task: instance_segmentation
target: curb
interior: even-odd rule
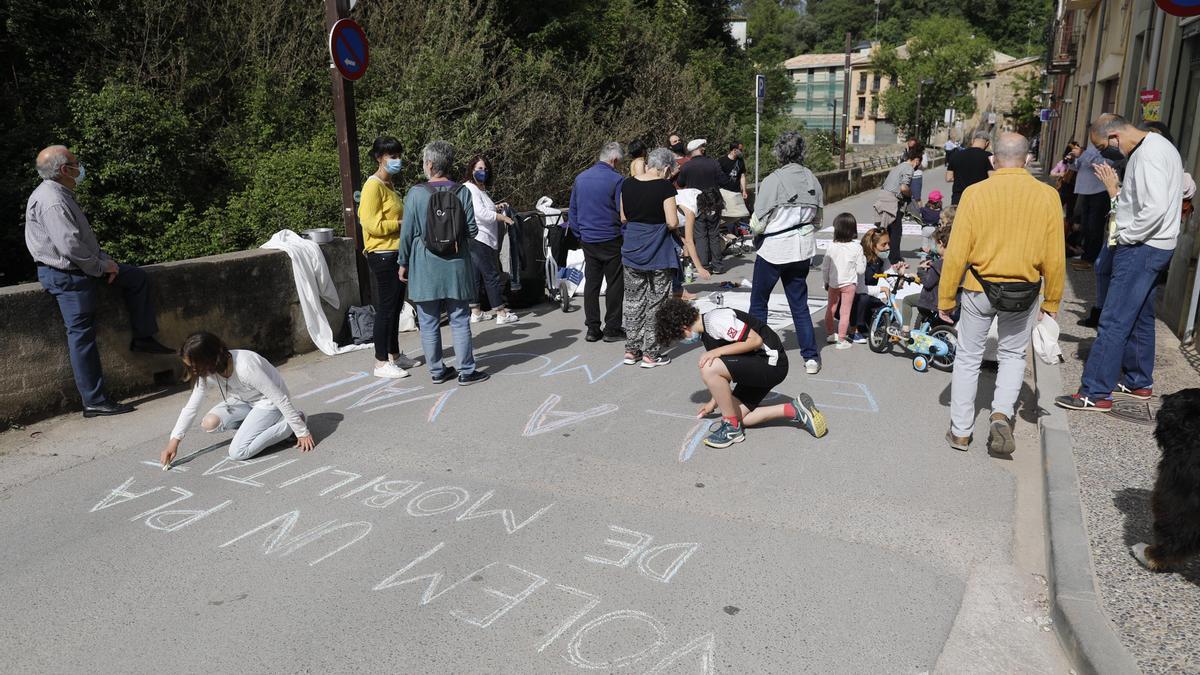
[[[1123,645],[1114,626],[1104,611],[1092,568],[1090,545],[1083,514],[1073,450],[1073,442],[1065,411],[1055,406],[1053,400],[1062,390],[1061,373],[1057,367],[1046,365],[1034,357],[1034,377],[1038,404],[1040,408],[1039,427],[1045,475],[1046,524],[1049,542],[1048,581],[1053,623],[1063,650],[1074,667],[1081,673],[1114,674],[1141,673],[1137,663]]]

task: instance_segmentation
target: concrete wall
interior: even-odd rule
[[[160,327],[159,340],[174,348],[190,333],[202,329],[218,334],[232,347],[254,349],[274,362],[314,349],[303,320],[289,258],[285,253],[259,249],[144,267],[150,279]],[[0,422],[31,420],[82,408],[69,363],[64,326],[55,300],[37,283],[0,288],[0,324],[3,328],[0,353]],[[97,333],[108,393],[115,398],[126,398],[178,380],[182,373],[178,357],[131,354],[128,314],[119,291],[103,287],[97,312]],[[344,238],[321,246],[341,299],[340,308],[324,308],[336,336],[341,329],[348,306],[360,302],[352,243]]]
[[[829,204],[863,192],[877,189],[881,186],[891,167],[884,169],[865,172],[859,168],[832,171],[816,174],[824,192],[825,203]],[[932,157],[929,165],[921,167],[923,171],[929,171],[944,164],[944,156]]]

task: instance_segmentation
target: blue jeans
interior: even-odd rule
[[[1080,394],[1093,399],[1108,398],[1124,374],[1124,384],[1131,389],[1152,388],[1155,347],[1155,332],[1154,293],[1159,274],[1168,266],[1174,250],[1163,250],[1146,245],[1122,246],[1111,250],[1112,273],[1110,286],[1100,318],[1098,333],[1084,369]]]
[[[422,346],[429,372],[434,378],[442,375],[444,370],[440,324],[441,313],[444,307],[449,315],[453,344],[460,374],[469,374],[475,371],[470,323],[470,310],[468,300],[441,299],[414,303],[419,325]]]
[[[85,406],[97,406],[108,402],[105,389],[100,356],[96,340],[95,318],[99,287],[102,281],[79,272],[68,272],[45,266],[37,266],[38,279],[43,286],[57,301],[66,329],[70,360],[77,388]],[[121,288],[130,315],[131,331],[134,338],[152,337],[158,330],[153,306],[150,299],[149,284],[145,272],[136,266],[118,264],[119,272],[111,285]]]
[[[766,324],[768,317],[768,303],[771,292],[779,281],[783,280],[785,294],[789,304],[800,350],[804,360],[820,360],[820,355],[816,343],[810,310],[808,304],[807,276],[810,268],[810,260],[803,260],[779,265],[775,265],[758,256],[754,265],[749,313]]]
[[[1112,277],[1112,269],[1113,249],[1105,244],[1101,249],[1095,261],[1094,266],[1096,285],[1094,308],[1102,312]]]

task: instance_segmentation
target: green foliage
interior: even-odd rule
[[[967,117],[974,113],[975,104],[970,85],[986,68],[991,67],[993,56],[991,45],[986,39],[974,36],[974,31],[963,19],[950,17],[932,17],[916,24],[908,44],[909,58],[900,60],[894,47],[884,46],[872,56],[872,66],[890,77],[892,84],[880,97],[888,116],[898,127],[913,131],[920,138],[926,138],[945,108],[954,108]],[[920,120],[918,121],[918,83],[922,83],[919,89]]]
[[[799,27],[800,53],[811,51],[841,51],[844,47],[845,33],[850,30],[853,41],[872,40],[894,44],[901,43],[914,32],[916,24],[933,17],[962,19],[975,28],[972,32],[991,41],[1000,51],[1018,57],[1041,54],[1045,47],[1045,32],[1053,15],[1054,3],[1050,0],[891,0],[882,0],[878,6],[878,28],[876,28],[876,4],[866,0],[809,0],[807,14]]]
[[[1042,106],[1042,83],[1040,77],[1030,74],[1020,73],[1014,79],[1014,100],[1012,106],[1012,114],[1016,131],[1031,138],[1041,126],[1039,112]]]

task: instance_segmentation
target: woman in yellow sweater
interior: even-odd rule
[[[395,192],[393,179],[402,169],[402,147],[399,141],[391,137],[381,136],[374,141],[370,155],[378,164],[377,171],[363,183],[358,214],[363,230],[364,250],[372,276],[375,305],[374,341],[376,364],[374,376],[395,379],[408,377],[407,369],[414,367],[418,364],[399,350],[398,342],[398,323],[406,286],[399,278],[399,270],[397,262],[402,215],[403,199]]]

